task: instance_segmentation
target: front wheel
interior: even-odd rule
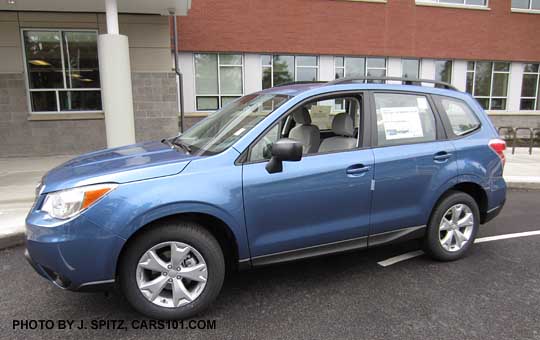
[[[199,225],[187,221],[177,224],[157,226],[139,235],[128,246],[121,261],[119,272],[121,289],[129,303],[138,311],[149,317],[159,319],[182,319],[191,317],[207,308],[218,295],[224,280],[225,268],[224,258],[220,245],[212,235]]]
[[[475,200],[469,195],[465,193],[456,191],[450,193],[443,198],[435,208],[430,219],[424,245],[427,253],[432,257],[438,260],[445,261],[449,261],[456,260],[463,257],[474,243],[479,227],[480,215],[478,206]]]

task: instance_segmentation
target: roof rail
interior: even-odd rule
[[[400,81],[405,83],[405,85],[418,85],[422,86],[422,83],[428,83],[438,85],[443,88],[452,90],[459,91],[459,90],[449,83],[427,79],[404,78],[402,77],[353,77],[349,78],[342,78],[331,81],[326,84],[331,85],[342,84],[352,82],[375,80],[394,81]]]
[[[274,85],[274,87],[279,87],[292,85],[307,84],[323,83],[327,83],[327,81],[291,81],[293,82],[288,82],[277,85]]]

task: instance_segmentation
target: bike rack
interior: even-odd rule
[[[519,127],[515,129],[514,130],[514,135],[512,149],[512,154],[516,153],[515,152],[516,143],[517,139],[517,132],[521,130],[528,131],[529,131],[529,138],[530,142],[529,149],[529,153],[531,156],[534,140],[534,133],[532,128]]]

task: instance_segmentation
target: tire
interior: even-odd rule
[[[120,261],[119,275],[120,289],[129,303],[134,309],[148,317],[156,319],[171,320],[190,318],[205,310],[215,299],[221,290],[225,273],[225,263],[222,250],[217,240],[205,229],[199,223],[185,222],[159,224],[139,235],[128,245]],[[192,276],[197,278],[192,280],[185,278],[184,270],[194,270]],[[178,268],[182,271],[176,271],[168,265],[179,263]],[[159,295],[152,301],[152,293],[160,291]],[[172,260],[173,246],[176,255],[178,260]],[[156,289],[149,283],[159,281]],[[151,260],[154,254],[158,254],[159,260]],[[159,273],[164,264],[168,268]],[[138,287],[151,287],[152,290]],[[169,249],[169,258],[167,258],[167,249]],[[173,296],[173,290],[178,293]],[[149,253],[152,248],[154,253]],[[194,292],[189,292],[192,287]]]
[[[424,244],[424,249],[428,255],[437,260],[442,261],[451,261],[459,259],[465,256],[473,244],[479,228],[480,215],[478,206],[475,200],[469,195],[463,192],[457,191],[451,191],[441,199],[433,211],[429,222]],[[465,218],[471,214],[472,222]],[[453,215],[458,216],[456,221]],[[465,240],[460,236],[464,235],[466,239]]]

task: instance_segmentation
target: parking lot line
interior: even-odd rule
[[[414,251],[403,254],[398,256],[392,257],[386,260],[377,263],[383,267],[386,267],[402,261],[404,261],[424,254],[425,253],[421,250],[416,250],[418,251]]]
[[[499,235],[480,238],[476,239],[474,243],[481,243],[499,240],[515,238],[524,237],[529,236],[540,235],[540,230],[532,231]],[[385,267],[410,259],[417,257],[425,253],[421,250],[417,250],[393,257],[387,259],[383,261],[378,262],[379,266]]]
[[[537,235],[540,235],[540,229],[535,231],[524,232],[508,234],[492,236],[488,237],[479,238],[475,240],[475,243],[480,243],[498,240],[522,237]]]

